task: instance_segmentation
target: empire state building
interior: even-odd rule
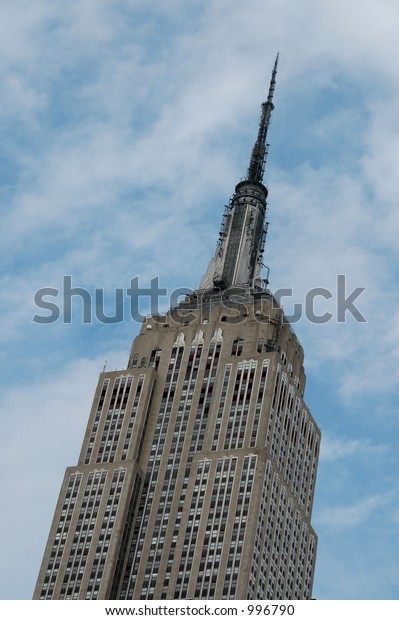
[[[303,400],[305,385],[302,347],[262,275],[263,256],[266,233],[267,190],[263,180],[277,68],[276,60],[246,178],[238,184],[224,213],[216,251],[198,289],[164,316],[155,315],[145,320],[134,341],[126,371],[103,372],[100,376],[77,464],[66,469],[34,594],[34,599],[250,599],[311,599],[318,540],[311,522],[321,432]]]

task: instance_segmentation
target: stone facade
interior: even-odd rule
[[[273,297],[267,291],[231,298],[218,293],[194,296],[164,317],[153,317],[145,322],[134,342],[127,370],[101,373],[77,467],[67,468],[35,593],[35,598],[124,599],[311,599],[317,540],[311,525],[311,518],[320,439],[319,430],[303,400],[305,381],[302,348]]]

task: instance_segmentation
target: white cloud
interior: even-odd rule
[[[368,458],[375,458],[389,452],[390,448],[387,444],[374,444],[368,439],[348,439],[348,440],[331,436],[327,434],[323,434],[323,439],[321,447],[320,458],[322,462],[330,462],[351,457],[362,455]]]
[[[358,526],[367,521],[374,511],[386,504],[391,498],[390,494],[378,494],[368,497],[354,504],[335,507],[327,507],[317,513],[317,524],[335,529],[348,528]]]

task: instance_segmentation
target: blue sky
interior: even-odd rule
[[[293,297],[284,304],[288,313],[315,286],[330,289],[335,298],[318,303],[317,312],[331,312],[334,319],[320,326],[303,319],[293,326],[304,348],[308,381],[305,397],[324,434],[313,518],[319,541],[314,596],[321,599],[397,599],[399,594],[398,537],[399,530],[398,437],[399,313],[398,309],[399,163],[399,8],[396,0],[259,0],[159,1],[130,0],[100,1],[3,0],[0,6],[0,133],[0,213],[3,236],[1,252],[1,414],[3,438],[0,460],[2,500],[1,523],[0,598],[31,598],[65,466],[76,463],[98,375],[102,368],[124,368],[138,325],[128,320],[113,325],[83,324],[80,305],[76,302],[72,323],[44,325],[33,322],[35,292],[45,287],[61,289],[64,275],[71,275],[73,284],[90,290],[104,287],[110,315],[115,287],[127,288],[135,275],[146,287],[156,275],[166,288],[197,287],[216,245],[223,208],[246,171],[276,52],[280,58],[266,179],[269,189],[269,231],[264,262],[271,268],[271,289],[293,288]],[[347,291],[367,287],[355,303],[368,322],[336,322],[336,275],[346,273]]]

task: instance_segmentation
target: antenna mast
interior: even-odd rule
[[[262,112],[257,139],[252,150],[251,158],[247,178],[248,181],[256,183],[262,183],[263,179],[268,147],[266,139],[272,111],[274,109],[273,98],[276,82],[277,69],[279,54],[277,54],[274,66],[270,83],[268,97],[266,101],[262,103]]]

